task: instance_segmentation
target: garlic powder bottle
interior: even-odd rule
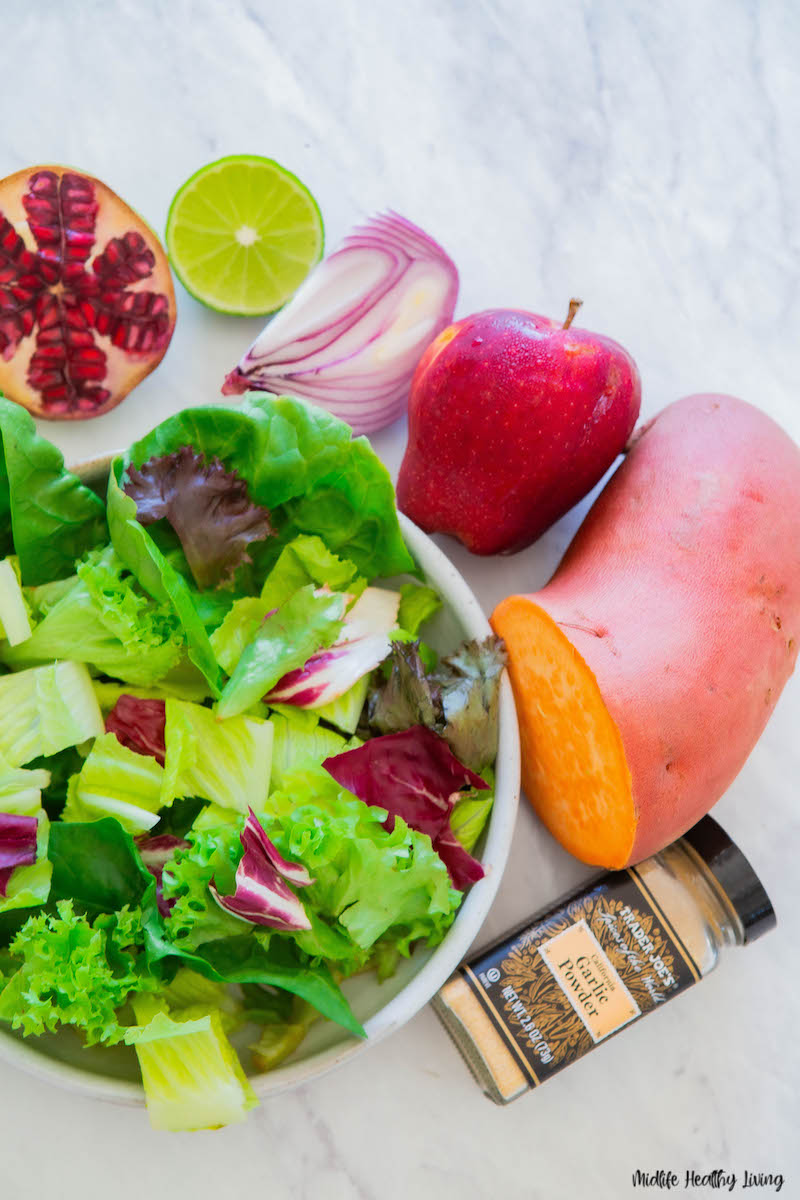
[[[435,1009],[488,1095],[498,1103],[507,1103],[541,1083],[635,1021],[666,1002],[713,970],[724,947],[747,944],[775,926],[776,918],[769,898],[748,861],[715,820],[707,816],[675,843],[632,868],[605,873],[461,966],[432,1001]]]

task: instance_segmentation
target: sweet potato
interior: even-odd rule
[[[675,839],[707,812],[734,779],[760,735],[796,662],[800,635],[800,449],[768,416],[739,399],[718,395],[694,395],[668,406],[635,436],[631,450],[593,506],[550,582],[536,594],[508,596],[494,611],[491,625],[506,640],[522,735],[524,787],[538,814],[557,839],[582,861],[614,868],[639,861]]]

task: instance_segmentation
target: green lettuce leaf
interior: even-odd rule
[[[123,468],[123,460],[117,459],[112,463],[108,484],[107,513],[109,530],[115,551],[146,592],[158,602],[171,604],[185,636],[190,659],[205,678],[213,697],[220,695],[222,676],[209,641],[205,625],[193,598],[192,590],[186,580],[158,547],[148,531],[138,521],[135,501],[124,493],[120,485]]]
[[[139,911],[126,909],[90,920],[76,911],[70,899],[57,902],[55,912],[29,917],[9,946],[12,957],[23,960],[0,993],[0,1017],[27,1036],[55,1031],[61,1025],[73,1025],[83,1033],[88,1046],[99,1042],[110,1044],[121,1041],[127,1032],[116,1015],[131,993],[156,989],[160,982],[150,972],[142,950],[144,939]]]
[[[336,699],[314,710],[307,710],[315,713],[319,720],[327,722],[345,733],[353,735],[358,727],[371,682],[371,672],[360,678],[351,688]]]
[[[274,731],[269,721],[253,717],[238,716],[223,720],[211,710],[199,705],[168,698],[165,703],[166,720],[165,735],[166,752],[161,803],[165,805],[176,797],[199,797],[243,813],[251,806],[257,813],[263,809],[269,789]]]
[[[29,607],[20,585],[19,561],[16,556],[10,556],[0,561],[0,637],[5,638],[12,647],[24,642],[31,634],[30,612]]]
[[[33,864],[19,866],[12,873],[6,884],[4,896],[0,896],[0,913],[38,906],[47,901],[50,889],[52,866],[47,857],[50,824],[41,804],[41,792],[50,782],[49,772],[44,769],[28,769],[11,766],[0,757],[0,812],[20,816],[34,816],[38,818],[36,860]]]
[[[271,609],[260,597],[243,597],[235,601],[221,623],[210,635],[210,642],[217,661],[226,673],[232,675],[246,648],[256,635],[262,623]]]
[[[0,755],[0,812],[16,815],[27,816],[35,815],[41,807],[41,791],[50,785],[50,772],[42,767],[34,768],[13,767]]]
[[[277,611],[263,621],[252,640],[248,643],[222,693],[217,709],[219,717],[231,717],[243,712],[257,702],[286,673],[302,666],[315,651],[331,645],[340,633],[345,609],[345,596],[341,593],[315,592],[314,584],[309,584],[299,590]]]
[[[371,579],[417,569],[401,537],[390,477],[364,438],[352,439],[349,427],[318,407],[293,398],[250,393],[235,409],[221,407],[191,408],[169,418],[132,446],[124,462],[139,467],[151,457],[172,453],[190,444],[209,461],[216,456],[246,482],[251,501],[268,509],[279,536],[252,547],[256,578],[263,580],[284,546],[299,534],[320,536],[329,550],[352,561],[360,573]]]
[[[138,1024],[126,1030],[125,1042],[135,1047],[142,1075],[148,1113],[153,1129],[173,1131],[191,1131],[216,1128],[244,1120],[247,1112],[259,1102],[225,1033],[220,1011],[202,1005],[170,1014],[163,1000],[144,996],[133,1001]]]
[[[155,880],[143,863],[131,835],[125,831],[116,819],[107,817],[90,823],[70,823],[56,820],[51,826],[48,854],[53,868],[51,900],[69,900],[92,917],[102,913],[113,914],[126,906],[146,908],[150,892],[155,907]]]
[[[317,536],[300,535],[285,545],[270,572],[261,590],[261,598],[269,611],[282,605],[301,588],[309,584],[326,585],[332,591],[346,591],[356,597],[367,584],[363,579],[356,580],[357,569],[354,563],[338,557],[330,552],[323,541]]]
[[[421,625],[442,608],[442,600],[432,588],[414,583],[408,583],[400,587],[401,598],[397,622],[399,627],[413,636],[417,636]]]
[[[42,755],[48,756],[102,734],[105,729],[87,668],[79,663],[64,661],[0,676],[0,752],[12,766],[23,765]]]
[[[143,593],[112,548],[90,552],[78,565],[73,585],[52,605],[27,639],[16,647],[2,647],[2,658],[15,668],[65,658],[89,664],[95,668],[132,684],[149,685],[167,675],[179,663],[184,643],[181,629],[169,606],[158,603]]]
[[[73,573],[75,560],[89,550],[108,539],[104,506],[97,495],[64,468],[63,456],[57,448],[38,434],[32,417],[19,405],[0,397],[0,438],[3,444],[0,459],[0,554],[17,553],[23,583],[28,585],[42,584]]]
[[[164,770],[153,756],[140,754],[123,745],[113,733],[106,733],[96,738],[79,774],[70,783],[62,820],[70,822],[92,822],[104,816],[115,817],[127,832],[140,834],[150,830],[158,821],[158,812],[162,805],[162,785]]]
[[[491,812],[494,799],[494,770],[487,766],[483,771],[483,777],[490,786],[491,790],[487,792],[476,789],[461,793],[450,816],[450,828],[466,851],[472,852],[485,826]]]
[[[310,729],[290,716],[275,712],[270,719],[274,732],[271,783],[271,790],[282,789],[291,773],[300,768],[320,765],[325,758],[341,753],[347,746],[345,739],[337,733],[316,724]]]
[[[34,815],[38,817],[36,859],[34,863],[17,867],[12,873],[7,883],[4,896],[0,898],[0,913],[16,910],[33,908],[43,904],[48,900],[51,885],[52,865],[47,858],[50,823],[45,812],[40,808]]]

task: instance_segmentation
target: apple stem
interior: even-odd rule
[[[566,330],[570,327],[575,317],[583,302],[581,299],[572,298],[569,303],[569,307],[567,316],[562,328]]]

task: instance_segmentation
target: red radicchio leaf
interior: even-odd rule
[[[33,864],[36,860],[37,846],[37,818],[33,816],[23,816],[0,813],[0,897],[5,897],[10,877],[17,867]]]
[[[447,867],[454,885],[461,890],[484,876],[479,863],[461,847],[450,828],[449,820],[459,791],[464,788],[488,789],[486,782],[458,760],[443,739],[422,725],[410,729],[370,739],[363,746],[326,759],[322,765],[338,783],[370,805],[387,810],[388,815],[384,825],[390,832],[398,815],[410,827],[429,836],[435,849]]]
[[[124,491],[136,501],[138,521],[146,526],[165,517],[177,533],[193,576],[200,589],[232,585],[236,570],[243,564],[251,561],[247,548],[249,544],[275,534],[267,509],[251,503],[245,482],[233,471],[228,471],[216,456],[207,464],[203,456],[187,445],[170,454],[152,457],[139,468],[129,466]]]
[[[190,848],[190,842],[172,835],[160,835],[153,837],[142,836],[136,839],[136,844],[144,864],[155,878],[158,911],[164,916],[169,916],[176,899],[167,899],[163,896],[162,885],[164,868],[174,855],[176,850]]]
[[[448,824],[432,843],[434,848],[446,866],[454,886],[463,891],[485,876],[483,867],[460,843]]]
[[[138,753],[153,756],[163,767],[165,763],[165,701],[156,699],[141,699],[125,694],[120,697],[106,719],[105,726],[107,732],[114,733],[121,744]]]
[[[302,904],[286,884],[285,879],[300,887],[311,885],[314,881],[302,864],[284,860],[266,834],[251,808],[240,838],[245,851],[236,871],[234,896],[220,897],[212,878],[208,888],[216,901],[225,910],[252,923],[280,930],[298,931],[310,929],[311,925]]]

